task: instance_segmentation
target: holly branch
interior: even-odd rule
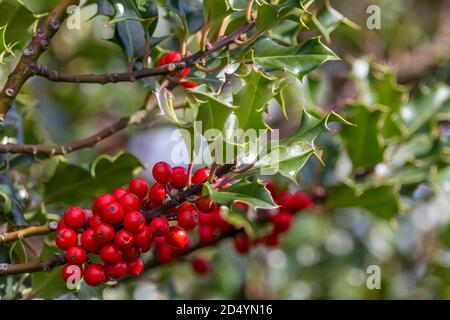
[[[0,264],[0,276],[6,276],[15,274],[28,273],[43,271],[50,272],[55,266],[63,265],[66,261],[64,257],[57,253],[56,255],[43,261],[36,260],[20,264],[8,264],[6,263]],[[166,210],[181,204],[191,196],[196,194],[202,190],[204,182],[192,185],[176,196],[151,210],[145,212],[146,219],[150,219],[159,215]],[[56,222],[49,222],[51,223],[41,226],[28,227],[24,229],[0,235],[0,244],[38,235],[43,235],[56,231]],[[215,177],[220,178],[233,171],[235,164],[224,164],[215,170]],[[221,236],[217,241],[234,236],[243,231],[239,229]],[[186,255],[205,246],[201,244],[197,245],[189,248],[182,254]],[[161,264],[157,261],[152,261],[150,265],[145,267],[147,269],[152,268]]]
[[[39,57],[48,47],[50,40],[59,28],[61,24],[67,16],[67,8],[73,5],[78,5],[80,0],[62,0],[55,8],[51,10],[48,16],[42,24],[37,30],[30,43],[25,49],[19,61],[14,70],[10,75],[0,94],[0,124],[4,121],[4,116],[10,109],[14,100],[21,88],[28,79],[33,76],[42,76],[52,81],[63,82],[90,83],[97,83],[101,84],[121,82],[132,82],[142,78],[160,75],[166,75],[177,70],[193,66],[209,55],[223,48],[239,39],[255,26],[255,21],[248,22],[237,29],[233,32],[194,54],[185,57],[180,61],[175,62],[162,66],[151,68],[144,68],[130,72],[98,74],[74,75],[65,74],[58,71],[49,70],[44,66],[37,63]],[[32,153],[36,150],[33,146],[27,145],[15,147],[10,145],[7,149],[19,152],[22,150],[26,153]],[[58,152],[63,155],[66,148],[60,147],[49,147],[41,149],[44,153],[49,153]],[[91,141],[84,141],[81,145],[92,145]],[[123,123],[117,125],[121,127]],[[78,143],[75,147],[79,147]]]
[[[0,125],[4,120],[4,116],[10,109],[14,100],[21,88],[28,79],[34,75],[31,66],[38,60],[41,55],[48,47],[51,39],[59,29],[62,23],[68,15],[67,10],[70,6],[79,5],[80,0],[61,0],[49,13],[47,17],[39,27],[28,45],[25,49],[21,57],[14,70],[10,73],[6,82],[0,94]]]

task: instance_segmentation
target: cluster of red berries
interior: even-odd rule
[[[198,194],[179,206],[167,209],[160,214],[155,215],[153,209],[171,199],[171,197],[187,188],[189,181],[188,171],[183,167],[172,167],[164,162],[158,162],[151,171],[156,182],[150,187],[143,178],[135,178],[131,180],[127,189],[118,187],[109,194],[101,195],[95,199],[91,210],[86,210],[73,206],[68,208],[64,214],[64,218],[59,221],[55,241],[57,246],[65,252],[67,263],[60,272],[65,281],[78,270],[88,285],[97,286],[109,280],[117,279],[129,275],[137,275],[141,273],[144,266],[141,255],[153,248],[155,256],[161,263],[169,263],[185,253],[195,237],[202,246],[213,245],[221,236],[231,233],[236,228],[223,218],[219,206],[208,197]],[[235,249],[241,253],[247,253],[252,244],[263,243],[269,246],[277,245],[279,234],[288,230],[294,213],[311,206],[313,202],[310,196],[302,191],[292,194],[288,192],[277,194],[272,184],[268,182],[267,186],[276,202],[281,206],[278,210],[257,210],[258,222],[263,223],[271,222],[273,226],[271,233],[251,242],[246,234],[239,234],[234,239]],[[210,270],[210,261],[201,257],[192,259],[192,266],[197,273],[204,274]],[[201,167],[192,174],[191,184],[204,183],[210,176],[210,169]],[[245,214],[254,209],[241,202],[235,202],[234,206]],[[76,265],[80,268],[69,268]]]
[[[183,80],[188,74],[190,72],[190,68],[184,68],[179,72],[174,72],[170,74],[172,77],[176,78],[183,87],[188,88],[194,88],[198,86],[199,85],[195,82],[186,80]],[[173,63],[181,60],[182,58],[181,54],[179,52],[175,51],[170,51],[169,53],[162,56],[160,58],[157,63],[158,66],[161,66]]]
[[[101,195],[95,199],[91,211],[72,206],[65,211],[64,218],[59,221],[55,241],[57,246],[65,252],[67,263],[62,270],[62,276],[65,281],[77,270],[68,266],[79,266],[80,274],[88,285],[95,286],[102,284],[109,279],[117,279],[127,275],[137,275],[143,270],[143,263],[140,256],[154,246],[156,256],[162,264],[170,262],[187,248],[190,240],[187,230],[192,230],[199,224],[198,232],[201,243],[212,244],[218,235],[214,227],[218,227],[223,233],[233,228],[221,218],[218,206],[207,197],[199,197],[195,204],[185,203],[180,206],[166,210],[162,215],[151,217],[146,216],[151,210],[170,198],[173,193],[182,191],[188,184],[188,171],[183,167],[173,167],[164,162],[158,162],[153,168],[152,173],[156,182],[150,187],[143,178],[135,178],[131,180],[128,189],[118,187],[109,194]],[[210,175],[209,168],[200,168],[191,176],[191,184],[197,184],[206,181]],[[96,259],[96,254],[101,259]]]

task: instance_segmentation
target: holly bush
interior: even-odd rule
[[[409,25],[416,26],[405,3],[382,20],[385,27],[378,31],[364,29],[366,16],[350,19],[343,15],[358,10],[341,4],[341,13],[327,1],[299,0],[168,0],[62,0],[28,1],[0,0],[0,75],[2,83],[0,98],[1,139],[0,150],[0,298],[5,299],[95,299],[256,298],[265,299],[352,298],[448,298],[450,229],[449,218],[449,155],[450,87],[442,80],[441,55],[434,72],[397,68],[369,55],[360,37],[378,35],[377,41],[385,41],[388,54],[409,46],[406,40],[396,46],[387,40],[396,30],[393,15],[404,14]],[[425,37],[417,30],[415,42]]]

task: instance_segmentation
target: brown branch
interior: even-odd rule
[[[58,71],[50,70],[43,66],[35,63],[32,67],[32,71],[34,75],[45,77],[49,80],[57,82],[91,83],[105,84],[109,83],[126,82],[132,82],[142,78],[167,74],[184,68],[193,66],[202,59],[210,54],[223,48],[232,43],[255,26],[255,22],[254,21],[245,24],[227,36],[219,40],[212,44],[207,49],[185,57],[180,61],[162,66],[151,68],[143,68],[135,71],[118,73],[94,74],[85,74],[79,75],[65,74]]]
[[[40,235],[44,235],[53,232],[57,227],[57,221],[53,221],[45,225],[26,227],[26,228],[11,232],[0,234],[0,245],[10,242],[24,239],[30,237]]]
[[[55,254],[55,255],[45,260],[34,260],[29,262],[18,264],[14,264],[0,263],[0,276],[8,276],[18,274],[30,273],[37,272],[41,271],[48,272],[52,271],[55,267],[65,264],[66,260],[63,254]]]
[[[20,264],[8,264],[6,263],[0,264],[0,276],[6,276],[10,275],[43,271],[49,272],[56,266],[62,265],[66,262],[64,257],[58,254],[44,261],[36,260]],[[162,212],[166,210],[182,203],[189,197],[201,191],[204,183],[200,183],[191,186],[174,198],[153,209],[145,212],[146,219],[150,219],[158,215]],[[28,236],[40,234],[45,234],[52,231],[46,229],[46,226],[41,226],[39,227],[33,227],[18,231],[17,232],[7,233],[3,235],[3,242],[21,239],[21,237],[25,237],[25,231]],[[230,172],[234,166],[234,164],[226,164],[217,169],[215,176],[220,177]],[[199,245],[187,250],[188,253],[200,247],[202,247]],[[32,228],[37,228],[32,232],[27,230]],[[152,262],[158,266],[159,262]],[[36,229],[43,233],[37,233]],[[23,236],[19,236],[19,231]]]
[[[31,273],[44,271],[45,272],[51,272],[54,268],[65,264],[66,262],[64,255],[60,254],[56,254],[48,259],[42,260],[35,260],[25,263],[18,264],[14,264],[0,263],[0,276],[7,276],[19,274]],[[199,243],[196,245],[191,247],[184,251],[182,256],[185,256],[199,249],[211,246],[222,240],[233,237],[245,231],[242,229],[236,229],[219,237],[214,244],[210,245],[206,245]],[[160,262],[156,259],[152,259],[149,263],[145,264],[144,269],[146,271],[157,267],[164,264]],[[134,279],[136,277],[126,277],[121,281],[128,281]]]
[[[53,36],[57,31],[67,15],[67,11],[68,7],[79,4],[79,0],[61,0],[50,12],[46,19],[43,22],[37,29],[36,33],[24,51],[20,59],[13,72],[9,74],[8,78],[0,94],[0,125],[4,120],[4,116],[10,108],[21,87],[33,74],[30,66],[36,63],[41,54],[47,49],[50,41]]]
[[[45,155],[49,156],[58,155],[64,155],[83,148],[94,147],[97,143],[130,126],[138,124],[145,118],[150,111],[150,109],[143,107],[131,115],[126,117],[121,118],[112,124],[106,127],[89,137],[84,139],[74,141],[65,145],[52,145],[54,146],[27,144],[13,144],[9,143],[0,145],[0,153],[24,153],[36,155]]]

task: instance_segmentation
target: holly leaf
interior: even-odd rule
[[[155,30],[158,19],[158,12],[156,4],[152,1],[138,2],[131,0],[97,0],[98,10],[98,14],[107,16],[111,18],[108,24],[115,26],[114,37],[110,40],[119,45],[123,50],[129,62],[131,62],[143,55],[145,43],[145,39],[149,39]]]
[[[209,15],[211,20],[211,23],[215,23],[215,22],[223,19],[232,12],[231,8],[229,5],[228,1],[224,0],[204,0],[203,3],[203,14],[206,20]]]
[[[226,206],[222,206],[220,212],[223,219],[238,229],[242,228],[244,229],[246,234],[252,239],[254,238],[254,232],[251,221],[247,217],[246,213],[234,211],[231,206],[231,208]]]
[[[341,208],[361,207],[383,218],[388,219],[394,217],[399,210],[399,198],[398,193],[393,186],[380,186],[359,190],[354,186],[344,183],[342,183],[329,188],[327,196],[326,205],[328,209]]]
[[[259,158],[252,169],[245,174],[254,174],[258,169],[263,175],[279,173],[288,178],[295,183],[297,183],[296,177],[301,168],[304,166],[311,155],[315,155],[320,158],[320,154],[315,145],[315,141],[320,134],[329,130],[328,126],[329,122],[335,122],[348,125],[351,124],[335,113],[332,112],[321,118],[317,118],[310,114],[304,110],[302,116],[302,120],[300,126],[293,134],[276,144],[269,143],[267,147],[259,154]]]
[[[257,12],[255,30],[255,34],[261,34],[269,29],[279,22],[286,18],[289,15],[293,13],[297,9],[299,13],[304,12],[298,8],[293,7],[298,4],[298,1],[283,1],[277,4],[271,4],[264,1],[260,2],[255,2]]]
[[[309,26],[317,28],[321,33],[328,43],[331,42],[330,35],[333,31],[343,24],[355,29],[359,30],[361,27],[350,20],[344,16],[339,12],[330,6],[329,2],[325,2],[325,6],[317,13],[312,14]]]
[[[252,128],[256,130],[261,129],[266,129],[267,127],[263,117],[263,111],[265,111],[268,103],[273,97],[273,87],[275,80],[275,78],[265,75],[264,73],[252,66],[249,72],[241,77],[244,82],[243,86],[238,92],[233,95],[233,104],[238,107],[234,112],[238,120],[238,127],[243,130],[246,130]]]
[[[373,110],[362,104],[355,104],[351,105],[347,117],[351,122],[356,124],[356,126],[346,126],[342,128],[341,137],[345,145],[353,165],[353,169],[360,168],[367,169],[371,168],[383,160],[383,156],[385,147],[382,141],[381,125],[380,118],[381,120],[382,111],[378,109]]]
[[[175,12],[180,18],[183,24],[186,33],[192,34],[200,30],[204,23],[202,8],[198,4],[200,3],[196,2],[187,0],[167,0],[166,3],[167,7]]]
[[[43,197],[46,204],[51,203],[72,204],[84,202],[89,202],[96,196],[102,193],[109,192],[116,187],[127,184],[132,177],[136,170],[140,170],[143,166],[137,158],[130,153],[124,152],[120,152],[114,156],[104,155],[99,156],[92,164],[90,170],[88,170],[81,166],[69,163],[65,161],[60,161],[53,176],[44,184],[45,190]]]
[[[172,93],[165,86],[161,86],[157,92],[154,92],[156,98],[160,109],[160,115],[164,116],[168,119],[178,127],[188,127],[192,126],[192,122],[188,120],[183,119],[179,119],[179,118],[174,108],[173,103],[174,97]]]
[[[267,208],[265,209],[277,208],[277,206],[274,202],[270,193],[266,188],[265,185],[257,181],[253,181],[251,182],[245,180],[221,191],[217,191],[208,184],[203,185],[203,195],[209,195],[212,200],[224,206],[230,206],[233,202],[238,201],[243,202],[255,208]]]
[[[5,184],[0,184],[0,213],[4,215],[8,215],[10,213],[12,205],[11,195],[11,191],[9,187]]]
[[[259,40],[254,44],[252,60],[257,65],[262,67],[268,73],[275,71],[289,71],[301,79],[306,75],[327,61],[336,60],[340,60],[329,48],[322,44],[319,38],[313,38],[297,46],[286,47],[280,45],[265,36]]]
[[[206,92],[194,91],[192,93],[197,100],[199,105],[196,121],[201,122],[202,126],[202,133],[209,129],[216,129],[222,131],[225,127],[225,125],[231,113],[236,107],[222,100],[217,96]]]
[[[26,43],[23,39],[28,39],[30,35],[29,28],[36,19],[31,11],[19,1],[13,0],[0,1],[0,63],[3,63],[4,58],[8,56],[14,56],[12,49],[17,46],[23,47]]]
[[[328,89],[328,84],[326,79],[311,79],[310,77],[306,77],[300,80],[295,76],[289,73],[280,75],[276,71],[274,75],[280,78],[276,85],[275,98],[279,105],[286,119],[295,114],[301,115],[302,110],[305,109],[314,115],[324,115],[324,111],[319,106],[324,104],[323,98],[327,97]]]

